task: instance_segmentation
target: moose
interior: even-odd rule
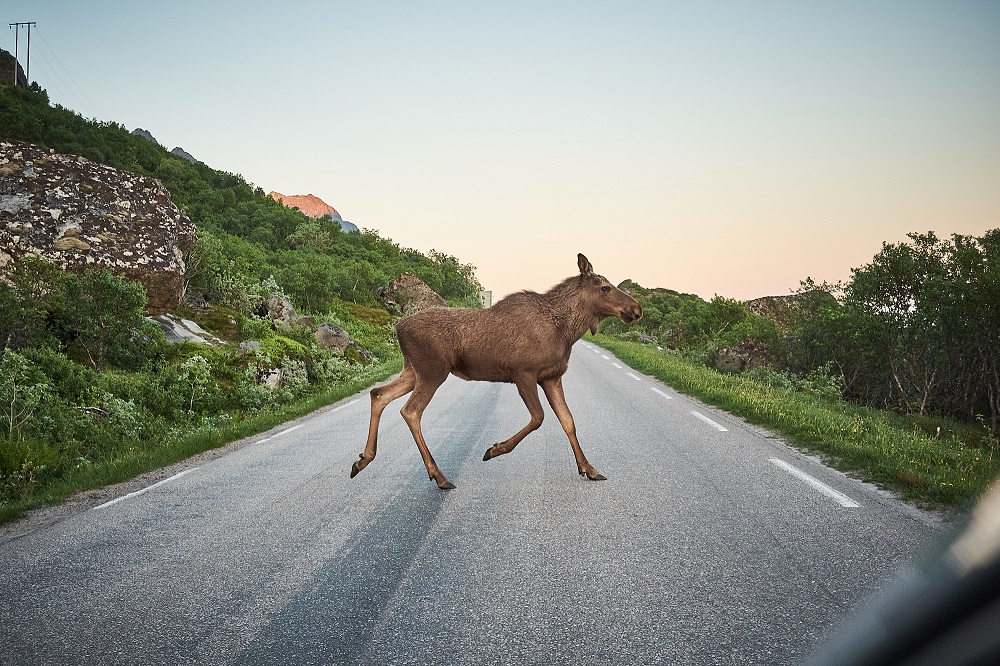
[[[417,445],[430,479],[443,491],[455,488],[435,463],[421,431],[421,416],[440,385],[452,374],[466,380],[513,383],[530,414],[530,422],[510,438],[487,449],[483,461],[511,452],[527,435],[540,427],[544,415],[536,387],[540,386],[570,441],[579,474],[591,480],[606,480],[586,459],[577,437],[574,420],[565,400],[561,378],[567,370],[572,347],[589,329],[594,334],[605,317],[616,316],[628,324],[641,318],[643,310],[637,301],[594,272],[591,262],[582,254],[578,255],[579,274],[562,281],[543,294],[527,290],[511,294],[486,309],[428,308],[401,320],[395,327],[404,360],[403,372],[394,380],[371,391],[371,414],[367,444],[359,460],[355,461],[349,476],[354,477],[376,457],[378,431],[381,414],[389,403],[413,391],[400,411]]]

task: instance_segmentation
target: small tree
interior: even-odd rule
[[[155,324],[151,326],[145,320],[146,291],[141,284],[125,280],[106,270],[89,271],[81,278],[72,277],[66,283],[66,298],[57,318],[61,326],[63,338],[93,369],[100,370],[108,361],[120,365],[135,365],[143,359],[143,342],[163,336]]]
[[[25,357],[10,349],[6,349],[0,357],[0,427],[4,436],[12,440],[25,426],[29,424],[43,405],[51,392],[51,388],[40,373]]]
[[[188,396],[188,411],[192,413],[195,400],[205,395],[212,382],[210,363],[202,355],[195,355],[182,362],[180,377],[189,391]]]

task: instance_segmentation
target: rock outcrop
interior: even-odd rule
[[[403,273],[379,294],[388,311],[406,315],[431,307],[447,307],[445,300],[415,275],[411,273]]]
[[[775,363],[764,344],[758,341],[746,340],[733,347],[717,347],[712,353],[709,360],[712,367],[722,372],[731,373],[737,373],[763,366],[775,367]]]
[[[258,308],[258,315],[270,319],[275,330],[287,330],[295,326],[311,326],[315,324],[315,318],[310,316],[301,316],[297,314],[291,302],[286,298],[276,296],[263,300]]]
[[[344,329],[329,323],[322,323],[314,332],[313,336],[319,346],[343,356],[345,350],[352,342],[349,335]]]
[[[201,163],[196,158],[182,148],[180,147],[174,147],[170,152],[170,153],[191,163]],[[130,134],[140,137],[157,145],[163,147],[148,130],[141,128],[135,128]]]
[[[145,129],[141,128],[135,128],[131,133],[131,134],[147,140],[157,145],[161,145],[149,131]]]
[[[340,224],[343,231],[358,231],[358,227],[352,223],[345,221],[337,210],[318,197],[311,194],[303,195],[286,195],[273,191],[267,194],[289,208],[297,208],[307,216],[318,218],[328,215]]]
[[[180,147],[174,147],[170,152],[174,155],[186,160],[186,161],[195,164],[200,162],[193,156],[182,148]]]
[[[148,292],[147,312],[152,315],[165,313],[178,305],[184,294],[185,253],[193,249],[196,239],[195,226],[173,203],[167,190],[156,180],[95,163],[81,157],[54,153],[49,149],[26,143],[0,141],[0,275],[10,262],[27,255],[36,255],[66,270],[81,272],[89,268],[106,268],[123,277],[141,282]]]
[[[21,86],[27,86],[27,82],[25,73],[19,62],[15,64],[15,59],[14,55],[4,49],[0,49],[0,83],[9,84],[14,83]]]
[[[190,342],[212,346],[220,346],[226,343],[222,340],[205,330],[195,322],[170,314],[161,314],[147,318],[160,326],[164,333],[167,342]]]

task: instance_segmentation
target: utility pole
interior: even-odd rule
[[[25,80],[25,87],[30,86],[30,43],[31,27],[37,24],[34,22],[17,22],[15,23],[9,23],[9,28],[15,28],[15,56],[13,70],[13,80],[15,87],[17,84],[17,80],[19,45],[19,35],[20,27],[24,26],[27,30],[27,50]]]

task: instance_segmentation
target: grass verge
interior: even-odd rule
[[[778,387],[740,375],[727,375],[649,346],[597,334],[591,341],[611,351],[629,365],[666,383],[678,390],[780,434],[792,445],[823,456],[830,465],[861,479],[899,493],[907,499],[927,507],[961,508],[971,505],[1000,474],[1000,455],[995,447],[971,445],[956,435],[937,437],[927,434],[912,420],[886,412]]]
[[[64,501],[75,493],[124,481],[149,471],[184,460],[192,456],[268,430],[279,424],[304,415],[354,394],[402,370],[402,358],[397,356],[392,359],[366,368],[350,380],[280,407],[248,416],[229,419],[215,419],[178,438],[166,439],[162,446],[131,449],[125,454],[83,466],[36,489],[31,494],[10,502],[0,502],[0,525],[15,520],[31,509]]]

